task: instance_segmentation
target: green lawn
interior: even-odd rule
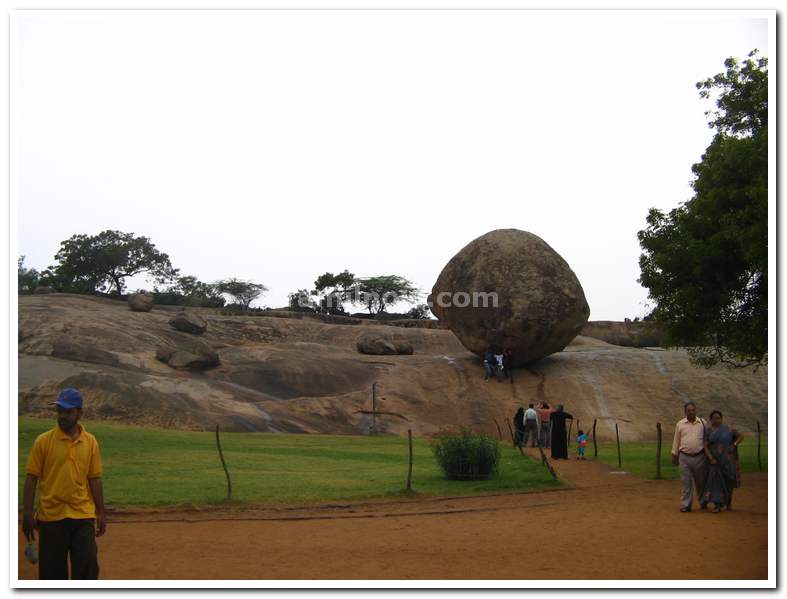
[[[233,501],[256,503],[301,503],[402,495],[406,484],[408,455],[407,438],[395,436],[348,436],[221,433],[222,449],[231,475]],[[86,422],[85,427],[98,438],[102,450],[106,503],[110,506],[156,506],[186,504],[200,505],[221,503],[226,495],[226,479],[217,452],[214,433],[188,432]],[[420,495],[458,495],[544,489],[557,486],[541,463],[521,455],[506,444],[501,444],[502,456],[499,477],[484,481],[453,481],[443,478],[426,439],[414,438],[413,490]],[[20,505],[27,455],[37,435],[53,427],[55,421],[19,417],[19,497]]]
[[[656,443],[621,443],[621,455],[622,469],[636,475],[650,479],[656,479]],[[756,435],[746,435],[738,450],[741,463],[741,472],[758,472]],[[669,444],[663,443],[661,455],[661,475],[663,479],[675,479],[679,478],[678,468],[671,463],[671,438]],[[601,462],[617,467],[618,463],[616,443],[600,443],[598,458]],[[762,436],[761,455],[763,472],[767,472],[767,437]],[[591,441],[586,450],[587,456],[593,460],[593,446]],[[576,447],[572,444],[570,451]]]

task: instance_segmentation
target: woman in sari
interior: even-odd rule
[[[743,435],[723,424],[723,417],[721,411],[715,410],[710,414],[711,427],[705,435],[704,451],[709,463],[709,471],[701,501],[703,504],[714,503],[713,512],[718,513],[722,508],[731,509],[733,489],[738,486],[736,466],[736,448],[743,439]]]

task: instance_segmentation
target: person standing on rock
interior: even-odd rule
[[[485,370],[485,374],[484,381],[489,380],[490,377],[495,376],[496,372],[496,362],[493,349],[490,345],[485,352],[483,361]]]
[[[502,382],[503,378],[504,368],[504,355],[501,351],[500,353],[494,353],[495,366],[495,370],[498,382]]]
[[[71,579],[97,579],[99,572],[96,537],[104,535],[106,528],[102,481],[102,463],[98,442],[79,422],[82,415],[83,398],[77,389],[66,388],[60,393],[55,403],[57,407],[57,426],[37,437],[30,452],[27,464],[23,500],[24,508],[22,530],[29,543],[35,540],[35,530],[39,530],[39,579],[69,579],[68,559],[71,563]],[[37,510],[34,514],[36,487],[40,480],[40,485]]]
[[[513,353],[510,348],[506,348],[504,352],[503,359],[503,372],[504,378],[508,379],[511,384],[513,384]]]
[[[550,408],[549,404],[546,401],[542,401],[539,408],[536,411],[539,417],[540,433],[540,443],[543,448],[551,448],[551,421],[550,416],[554,410]]]
[[[671,452],[673,465],[679,466],[680,477],[682,487],[680,512],[692,512],[693,489],[696,488],[701,509],[706,509],[707,504],[703,499],[703,492],[707,476],[707,460],[704,450],[706,433],[708,426],[702,419],[696,417],[696,406],[693,402],[689,402],[684,405],[685,417],[676,424],[673,443]]]
[[[553,459],[568,459],[567,441],[566,420],[573,420],[573,416],[565,411],[563,405],[559,404],[554,412],[550,415],[551,433],[551,454]]]
[[[531,447],[535,448],[538,441],[538,436],[539,432],[538,423],[538,416],[533,404],[531,403],[528,408],[524,413],[524,426],[523,445],[526,446],[529,438],[531,439]]]

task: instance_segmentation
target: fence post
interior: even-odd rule
[[[617,421],[615,425],[617,442],[618,462],[618,467],[622,468],[620,443],[619,432],[618,424]]]
[[[592,433],[594,448],[594,457],[598,457],[598,451],[596,439],[596,425],[597,419],[594,418],[593,424]]]
[[[227,480],[228,493],[227,494],[227,500],[231,500],[231,482],[230,475],[227,468],[223,455],[222,449],[220,444],[219,431],[219,426],[217,423],[215,433],[217,446],[220,458]]]
[[[660,422],[656,422],[657,436],[657,445],[656,468],[656,479],[661,479],[661,459],[662,437],[662,430]]]
[[[571,432],[573,427],[573,418],[570,423],[569,430],[568,428],[567,435],[567,447],[571,446],[570,445],[571,436]]]
[[[761,453],[761,427],[759,419],[756,424],[757,424],[757,453],[758,467],[758,471],[762,472]]]
[[[413,456],[412,433],[411,429],[408,429],[409,460],[408,471],[407,484],[406,488],[408,492],[412,492],[412,485],[411,487],[412,479]]]

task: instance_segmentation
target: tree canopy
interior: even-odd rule
[[[759,365],[767,361],[768,294],[768,82],[767,59],[754,50],[746,60],[726,59],[725,71],[696,84],[702,98],[715,97],[716,110],[705,112],[716,134],[699,162],[693,165],[693,197],[666,214],[654,208],[649,211],[646,228],[637,234],[643,252],[639,260],[641,272],[640,283],[647,288],[655,306],[650,315],[663,326],[670,346],[686,346],[695,362],[706,367],[719,363],[735,366]]]
[[[63,290],[90,293],[109,290],[121,297],[125,284],[125,278],[144,273],[158,283],[163,283],[173,280],[177,275],[177,270],[172,267],[168,255],[159,251],[149,238],[113,230],[106,230],[94,236],[79,234],[63,241],[55,258],[59,263],[50,269]]]
[[[235,277],[215,282],[215,289],[220,293],[229,295],[244,309],[248,309],[252,301],[258,298],[269,290],[264,284],[240,280]]]
[[[380,275],[356,280],[356,284],[360,303],[364,304],[370,314],[382,314],[388,306],[402,300],[409,303],[415,302],[419,296],[419,291],[412,282],[405,278],[397,275]]]
[[[330,313],[344,313],[343,302],[347,300],[352,287],[356,282],[356,278],[354,274],[345,269],[342,273],[335,274],[327,272],[317,278],[315,282],[314,295],[321,296],[318,305],[320,311]]]

